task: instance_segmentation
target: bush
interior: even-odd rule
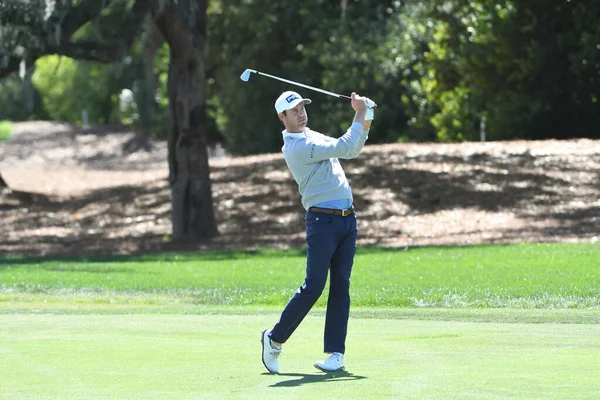
[[[82,124],[83,109],[87,111],[89,124],[117,122],[116,113],[118,105],[119,82],[115,78],[115,69],[119,67],[114,64],[102,64],[76,60],[55,55],[49,55],[36,60],[36,69],[32,79],[43,100],[45,108],[52,120],[68,121],[72,123]]]
[[[9,121],[0,121],[0,141],[4,141],[8,139],[10,136],[12,132],[12,123]]]

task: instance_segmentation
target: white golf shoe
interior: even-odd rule
[[[269,337],[270,329],[263,330],[261,335],[262,351],[262,361],[264,365],[270,373],[279,373],[279,358],[278,358],[281,353],[281,348],[277,349],[271,345],[271,341]]]
[[[324,372],[334,372],[339,371],[344,369],[344,357],[342,353],[333,352],[327,359],[321,361],[317,361],[314,366]]]

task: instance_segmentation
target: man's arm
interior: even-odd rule
[[[364,127],[367,110],[367,103],[366,98],[358,95],[354,92],[352,92],[351,97],[351,103],[352,107],[355,111],[355,116],[353,122],[358,122],[362,125],[364,130]],[[370,128],[370,123],[369,126]]]
[[[367,107],[365,112],[365,116],[362,123],[363,123],[363,130],[367,131],[370,129],[372,120],[374,119],[374,110],[376,106],[375,101],[374,103],[371,99],[364,97],[363,98],[364,102],[365,101]]]
[[[367,113],[367,99],[353,92],[351,96],[351,101],[352,107],[355,111],[355,115],[351,126],[344,135],[337,139],[332,139],[320,141],[309,140],[295,143],[294,155],[306,163],[318,162],[332,158],[355,158],[363,147],[367,137],[365,126],[370,127],[370,121],[365,121]]]
[[[352,96],[352,106],[356,112],[354,117],[353,124],[358,123],[362,125],[362,130],[360,140],[356,142],[356,146],[350,151],[348,157],[340,157],[343,158],[356,158],[362,149],[368,137],[368,133],[370,129],[373,115],[371,110],[371,116],[367,120],[368,108],[368,102],[374,103],[373,102],[363,97],[356,95],[353,91]]]
[[[362,126],[358,123],[353,123],[346,133],[337,139],[328,137],[319,133],[317,137],[310,138],[305,141],[294,141],[290,150],[293,157],[304,163],[311,163],[318,162],[332,158],[352,158],[356,148],[362,148],[366,139],[362,134]]]

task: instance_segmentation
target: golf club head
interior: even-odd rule
[[[242,74],[240,77],[241,80],[245,82],[247,82],[250,78],[251,72],[253,72],[254,71],[250,69],[246,69]]]

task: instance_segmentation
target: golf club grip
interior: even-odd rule
[[[339,98],[344,99],[350,101],[352,100],[351,97],[343,95],[339,95]],[[373,105],[372,107],[375,108],[378,106],[373,102],[371,101],[373,100],[370,100]],[[369,106],[370,106],[368,102],[367,104]]]

